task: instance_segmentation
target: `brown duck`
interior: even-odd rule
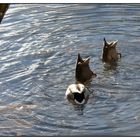
[[[117,62],[120,57],[121,59],[121,53],[118,53],[116,49],[117,43],[119,41],[113,41],[109,43],[109,41],[108,43],[104,37],[104,44],[102,57],[102,61],[105,62],[110,63]]]
[[[92,72],[89,66],[90,58],[89,57],[85,59],[82,59],[79,53],[78,56],[76,65],[76,69],[75,74],[76,82],[79,83],[85,84],[90,81],[93,77],[96,77],[96,74]]]
[[[2,3],[4,4],[0,4],[0,23],[1,23],[4,16],[9,7],[10,4],[6,4]]]

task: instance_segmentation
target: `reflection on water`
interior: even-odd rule
[[[0,26],[0,36],[1,40],[0,55],[0,105],[0,136],[139,136],[140,119],[140,89],[139,85],[140,81],[140,61],[139,53],[140,49],[139,45],[140,39],[139,35],[140,33],[139,18],[140,4],[11,4]],[[92,92],[86,105],[81,107],[75,107],[68,103],[64,98],[67,86],[75,82],[74,71],[78,52],[85,58],[89,56],[91,57],[90,67],[97,72],[97,77],[90,83],[89,87]],[[103,64],[100,58],[102,52],[104,36],[109,40],[118,40],[118,48],[123,56],[116,66],[111,67]]]

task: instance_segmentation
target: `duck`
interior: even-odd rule
[[[0,4],[0,23],[1,23],[4,16],[9,7],[10,4],[6,4],[2,3],[4,4]]]
[[[89,92],[90,94],[89,90],[85,87],[86,86],[80,83],[77,84],[73,84],[69,85],[66,91],[65,95],[68,101],[74,105],[82,105],[86,104],[89,98]]]
[[[104,37],[104,41],[103,46],[104,44],[102,56],[102,61],[106,63],[110,63],[110,64],[118,61],[119,58],[121,58],[121,53],[118,53],[117,49],[116,48],[118,41],[107,42],[105,38]]]
[[[75,75],[76,83],[81,83],[85,85],[87,83],[92,80],[92,78],[97,76],[96,73],[91,70],[89,65],[90,61],[90,57],[83,59],[82,58],[80,55],[80,53],[78,53],[78,58],[77,59],[76,66]]]

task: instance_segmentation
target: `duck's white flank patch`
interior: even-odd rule
[[[66,96],[69,94],[76,92],[78,93],[82,93],[84,91],[85,87],[83,84],[71,84],[66,91]]]

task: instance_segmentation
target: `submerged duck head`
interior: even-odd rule
[[[66,91],[66,96],[69,102],[71,102],[71,103],[79,105],[84,104],[88,101],[89,93],[88,89],[82,84],[72,84],[70,85],[69,85]]]
[[[88,81],[93,77],[96,77],[96,74],[92,72],[89,66],[90,58],[89,57],[85,59],[82,59],[82,58],[79,53],[78,56],[76,66],[75,76],[76,80],[80,83],[84,83],[83,84]]]
[[[119,57],[118,56],[119,54],[121,58],[121,54],[117,52],[116,48],[118,41],[107,42],[105,38],[104,37],[104,41],[103,46],[104,44],[102,58],[103,62],[113,62],[117,61]]]

